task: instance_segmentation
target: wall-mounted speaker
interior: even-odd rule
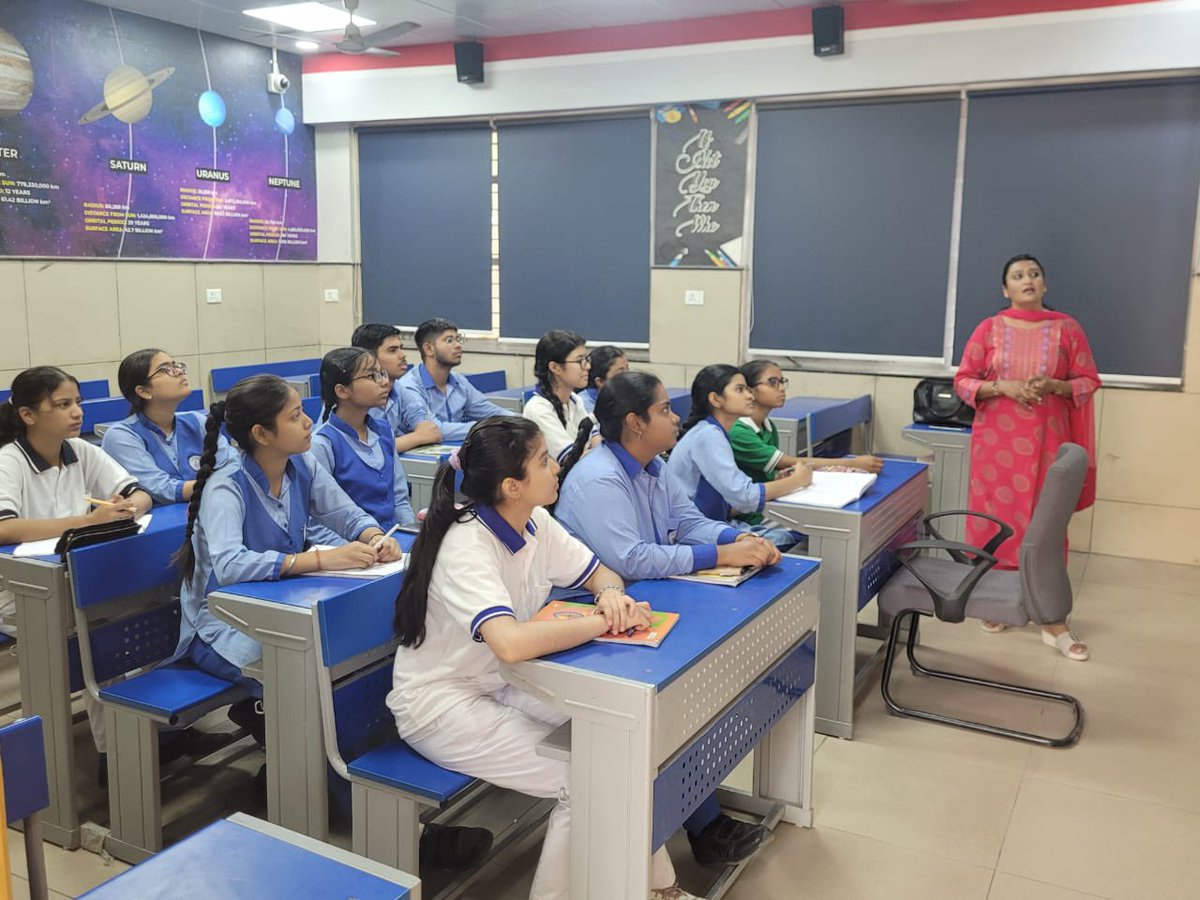
[[[844,11],[840,5],[815,6],[812,10],[813,49],[816,57],[825,57],[844,54]]]
[[[483,44],[476,41],[455,42],[454,49],[458,83],[476,84],[483,83],[484,79],[483,62]]]

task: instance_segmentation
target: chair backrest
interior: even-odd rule
[[[476,389],[485,394],[495,391],[505,390],[507,386],[507,377],[504,369],[486,372],[465,374],[464,376]]]
[[[1059,610],[1070,609],[1072,592],[1064,549],[1068,526],[1081,492],[1088,464],[1088,456],[1084,447],[1071,443],[1064,443],[1059,449],[1054,461],[1048,469],[1029,524],[1019,549],[1019,567],[1023,598],[1031,618],[1043,623],[1060,620]]]
[[[302,398],[302,407],[304,412],[314,423],[319,422],[323,408],[323,404],[318,391],[318,395]]]
[[[81,432],[85,434],[93,433],[98,425],[117,422],[130,415],[130,404],[124,397],[84,400],[82,404],[84,417]],[[178,408],[181,411],[204,410],[203,390],[194,390],[180,404]]]
[[[270,363],[260,363],[211,369],[212,390],[217,393],[226,393],[240,380],[258,374],[273,374],[289,380],[294,380],[298,377],[306,379],[311,375],[319,372],[321,360],[313,358]]]
[[[49,797],[42,721],[39,716],[32,716],[0,728],[0,766],[3,770],[3,787],[7,824],[24,819],[49,806]]]
[[[394,721],[385,703],[386,696],[391,687],[391,658],[397,645],[392,623],[395,601],[402,583],[403,575],[395,575],[365,582],[337,596],[319,600],[313,605],[313,622],[319,648],[319,688],[322,694],[322,715],[331,714],[332,722],[323,723],[327,749],[333,759],[354,758],[373,745],[395,735]]]

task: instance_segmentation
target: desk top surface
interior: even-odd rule
[[[888,458],[876,480],[863,496],[859,500],[839,509],[827,510],[832,512],[844,512],[864,514],[869,512],[915,478],[923,477],[928,465],[927,463]],[[770,501],[766,505],[778,504],[790,506],[806,506],[798,502],[779,499]],[[826,510],[823,506],[809,508]]]
[[[828,398],[804,396],[796,396],[788,399],[783,406],[771,413],[772,418],[783,419],[804,419],[809,415],[825,410],[857,402],[860,398]]]
[[[412,450],[399,454],[399,457],[402,462],[440,462],[445,454],[420,453]],[[457,448],[461,446],[462,441],[442,441],[437,444],[432,446],[445,446]]]
[[[147,534],[186,525],[188,503],[178,503],[161,506],[155,506],[151,511],[152,518],[147,530]],[[47,556],[27,557],[40,562],[60,563],[58,555],[52,554]],[[0,554],[11,555],[18,545],[0,545]],[[122,540],[130,540],[138,536],[132,536]]]
[[[539,661],[569,666],[586,671],[650,685],[660,691],[710,653],[734,632],[819,569],[819,560],[784,556],[779,565],[764,570],[736,587],[708,585],[670,579],[641,581],[628,588],[631,596],[651,603],[652,608],[681,613],[678,623],[658,648],[621,646],[616,644],[595,642],[545,657]]]
[[[527,391],[536,389],[537,384],[505,388],[500,390],[485,392],[484,395],[487,398],[511,398],[522,399]]]
[[[384,869],[363,859],[361,868],[342,850],[329,855],[308,846],[312,842],[277,828],[271,833],[224,818],[206,827],[85,895],[92,900],[142,898],[254,897],[263,900],[303,897],[353,897],[359,900],[400,900],[411,895],[407,886],[365,869]]]
[[[906,431],[929,432],[935,432],[970,435],[972,432],[972,427],[964,427],[942,426],[914,422],[908,425],[903,426],[902,430]]]

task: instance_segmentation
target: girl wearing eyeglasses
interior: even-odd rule
[[[311,452],[318,463],[330,473],[350,498],[386,531],[396,524],[405,525],[417,521],[410,502],[406,478],[395,452],[391,428],[384,418],[370,412],[386,408],[391,388],[391,379],[374,354],[362,348],[353,347],[332,350],[323,357],[320,372],[323,407],[322,425],[314,432]],[[311,522],[308,532],[310,543],[339,546],[347,541],[323,526]]]
[[[769,417],[771,410],[781,408],[787,400],[787,381],[778,365],[770,360],[760,359],[744,364],[740,370],[755,402],[748,414],[737,419],[728,431],[737,466],[756,483],[775,482],[780,473],[803,463],[812,469],[842,466],[878,473],[882,470],[882,459],[867,455],[843,459],[804,458],[785,455],[780,451],[778,430]],[[761,513],[742,516],[744,520],[756,524],[762,520]]]
[[[524,406],[523,415],[537,424],[545,437],[549,454],[559,463],[578,440],[587,442],[592,430],[592,423],[585,405],[577,392],[587,387],[590,368],[590,361],[583,336],[573,331],[551,329],[541,337],[536,345],[534,370],[538,385],[537,390]],[[582,429],[586,421],[586,432]]]
[[[206,413],[202,411],[179,411],[178,407],[191,393],[187,364],[175,360],[162,349],[143,349],[128,355],[118,368],[118,385],[122,395],[130,404],[130,416],[109,428],[102,438],[102,448],[132,474],[158,505],[190,501],[204,444]],[[222,465],[233,455],[228,441],[223,435],[219,441],[217,464]]]

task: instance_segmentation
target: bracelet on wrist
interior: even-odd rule
[[[602,587],[594,593],[594,602],[598,603],[601,596],[608,591],[616,591],[624,594],[624,587],[616,584],[609,584]]]

